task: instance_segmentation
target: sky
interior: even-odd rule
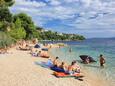
[[[21,12],[26,13],[30,16],[31,16],[36,25],[44,28],[48,30],[49,30],[66,33],[73,33],[82,35],[86,37],[87,38],[102,38],[115,37],[115,0],[16,0],[15,4],[10,8],[10,11],[15,14],[19,13]]]

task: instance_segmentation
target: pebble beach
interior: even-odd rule
[[[53,71],[49,69],[41,67],[41,66],[36,64],[36,62],[47,61],[47,59],[46,58],[36,57],[32,57],[29,53],[29,51],[24,51],[14,49],[16,48],[11,48],[13,49],[10,49],[8,54],[0,54],[0,86],[105,86],[103,80],[98,79],[94,80],[92,76],[82,69],[82,72],[84,76],[83,79],[83,81],[80,81],[74,78],[57,78],[53,75]]]

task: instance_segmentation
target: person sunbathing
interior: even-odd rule
[[[58,62],[59,57],[56,57],[53,62],[53,65],[56,67],[58,67],[59,60]]]
[[[35,57],[38,57],[41,52],[40,50],[38,53],[38,50],[35,50],[35,52],[31,52],[31,55]]]
[[[0,50],[0,54],[4,54],[9,52],[7,50],[9,49],[6,48],[1,48]]]
[[[59,68],[63,69],[63,70],[67,69],[65,67],[65,63],[63,61],[60,66],[59,64]]]
[[[80,68],[76,65],[76,61],[72,61],[71,65],[68,66],[68,68],[67,73],[71,75],[76,73],[80,73]]]
[[[68,66],[67,73],[71,75],[74,73],[73,70],[74,62],[72,62],[71,65]]]
[[[41,57],[45,58],[49,58],[49,56],[47,52],[42,51],[40,54]]]
[[[73,71],[79,73],[80,73],[80,67],[77,63],[76,61],[72,61],[74,62]]]
[[[48,67],[52,67],[53,65],[53,61],[49,58],[46,63],[46,64]]]
[[[27,51],[25,50],[30,50],[30,47],[28,43],[25,42],[27,41],[21,41],[23,42],[19,43],[19,47],[17,49],[24,50]]]
[[[58,66],[59,65],[54,65],[54,63],[52,67],[49,68],[52,70],[58,72],[65,72],[66,70],[65,63],[63,62]]]

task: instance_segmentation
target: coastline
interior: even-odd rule
[[[89,76],[87,72],[83,69],[82,68],[83,75],[86,76],[82,79],[85,81],[80,81],[73,78],[57,78],[51,74],[53,74],[53,71],[49,69],[41,67],[40,65],[35,64],[35,62],[47,61],[47,59],[45,58],[37,57],[33,57],[29,54],[28,53],[30,52],[26,51],[23,51],[17,50],[14,48],[13,48],[8,51],[11,53],[7,54],[3,54],[1,58],[0,59],[0,75],[1,73],[0,80],[0,86],[77,86],[75,85],[80,86],[101,86],[103,85],[99,83],[103,83],[100,80],[96,81]]]
[[[0,12],[1,10],[0,17],[0,86],[114,86],[115,82],[115,39],[114,20],[113,22],[114,16],[114,6],[115,0],[88,0],[90,1],[84,0],[47,0],[0,0]],[[58,75],[58,73],[53,71],[53,69],[56,71],[61,71],[60,68],[64,69],[63,64],[73,73],[77,71],[73,68],[68,66],[75,60],[78,66],[79,64],[80,73],[78,73],[78,77],[73,77],[74,73],[68,77],[60,78],[53,75]],[[49,61],[55,59],[55,57],[59,57],[59,65],[62,64],[59,69],[54,67],[49,67],[51,62]],[[81,62],[83,60],[81,55],[87,55],[85,61]],[[101,56],[103,56],[102,62],[105,65],[101,65]],[[95,63],[90,63],[90,60],[95,61]],[[52,62],[55,66],[56,61]],[[65,70],[62,71],[65,73]],[[60,73],[63,77],[62,73]],[[81,64],[86,63],[87,64]]]
[[[85,86],[109,86],[110,85],[109,81],[108,81],[103,78],[105,77],[100,74],[96,75],[95,74],[94,72],[91,73],[90,71],[92,70],[89,70],[85,67],[83,65],[79,64],[81,68],[81,73],[86,77],[82,78],[86,81],[87,85]],[[51,48],[49,54],[50,52],[50,56],[54,57],[52,53],[51,52]],[[112,84],[111,86],[113,86]],[[57,56],[58,56],[58,55],[57,54]],[[66,62],[66,61],[65,60],[65,62]],[[84,85],[83,84],[83,86],[84,86]]]

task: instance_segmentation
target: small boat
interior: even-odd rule
[[[88,55],[81,55],[79,57],[82,59],[83,63],[86,63],[88,58],[90,64],[92,62],[97,62],[93,59],[94,58]]]

